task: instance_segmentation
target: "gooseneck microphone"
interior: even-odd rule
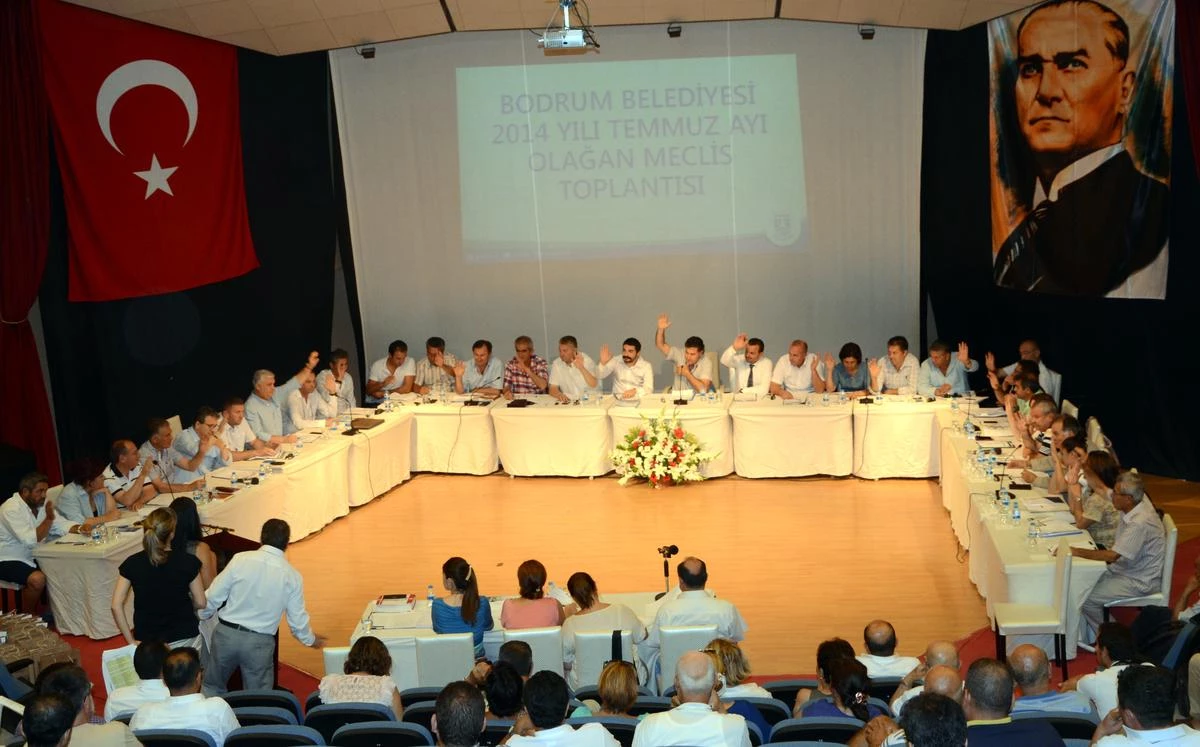
[[[153,459],[152,462],[155,466],[159,468],[160,474],[162,474],[164,482],[166,483],[172,499],[172,503],[176,497],[173,491],[173,487],[170,482],[165,470],[161,465],[157,459]]]

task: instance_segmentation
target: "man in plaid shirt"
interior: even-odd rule
[[[514,394],[538,394],[547,392],[549,373],[548,363],[545,359],[534,354],[533,343],[530,337],[524,335],[517,338],[514,343],[516,355],[505,366],[503,380],[503,396],[507,399],[512,399]]]

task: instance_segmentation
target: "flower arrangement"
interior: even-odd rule
[[[702,464],[712,461],[717,454],[705,451],[694,434],[686,432],[675,417],[665,417],[661,414],[656,418],[646,419],[642,425],[631,428],[614,450],[611,457],[613,465],[622,476],[619,482],[623,485],[636,478],[645,478],[652,487],[661,488],[687,481],[699,481],[705,479],[698,469]]]

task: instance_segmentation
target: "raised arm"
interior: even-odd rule
[[[655,341],[656,346],[664,356],[669,356],[670,352],[670,347],[666,341],[666,331],[670,325],[670,321],[668,315],[664,313],[659,315],[657,322]]]

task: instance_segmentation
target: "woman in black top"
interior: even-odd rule
[[[139,640],[162,641],[172,648],[183,646],[201,647],[196,610],[204,608],[207,603],[201,579],[201,561],[187,552],[172,552],[171,544],[176,528],[176,515],[170,508],[158,508],[143,520],[143,550],[127,559],[121,564],[112,599],[112,611],[117,625],[129,644],[136,644]],[[131,589],[135,595],[133,632],[125,611],[125,604]]]

